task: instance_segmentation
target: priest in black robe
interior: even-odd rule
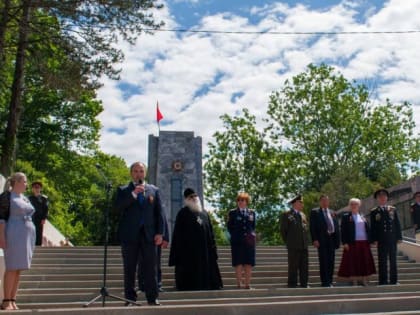
[[[175,266],[175,277],[177,290],[214,290],[221,289],[223,285],[217,261],[218,257],[216,244],[212,227],[208,213],[202,208],[200,199],[196,193],[191,188],[187,188],[184,192],[185,207],[182,208],[177,215],[172,238],[172,243],[170,251],[169,266]]]

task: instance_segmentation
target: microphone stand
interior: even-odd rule
[[[108,252],[109,230],[109,217],[110,209],[111,205],[110,194],[112,186],[111,182],[110,182],[102,170],[102,167],[98,164],[96,164],[96,167],[106,183],[105,187],[106,189],[106,196],[105,219],[105,231],[104,250],[103,273],[103,284],[100,290],[100,294],[88,302],[83,305],[83,307],[87,307],[94,303],[102,297],[102,307],[105,307],[105,302],[107,297],[114,298],[112,299],[123,301],[130,304],[141,306],[142,305],[135,301],[131,300],[125,298],[110,294],[106,286],[107,272],[107,258]]]

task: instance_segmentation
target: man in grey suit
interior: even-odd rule
[[[149,305],[160,305],[158,299],[157,268],[157,246],[161,245],[163,240],[164,224],[162,212],[162,206],[158,188],[152,185],[145,184],[144,180],[146,175],[146,166],[140,162],[136,162],[131,165],[130,170],[132,181],[127,185],[118,188],[115,206],[121,217],[119,227],[119,238],[121,243],[124,271],[124,284],[125,298],[136,302],[137,296],[135,289],[135,276],[140,262],[144,271],[144,288],[147,301]]]
[[[287,247],[288,253],[288,287],[293,288],[297,287],[297,278],[299,273],[300,286],[304,288],[308,287],[308,223],[305,214],[302,212],[303,208],[303,199],[301,195],[298,195],[289,202],[291,209],[283,213],[281,224],[281,235]]]

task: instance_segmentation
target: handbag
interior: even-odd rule
[[[0,194],[0,220],[5,220],[6,222],[9,218],[10,214],[10,191],[4,191],[4,192]]]

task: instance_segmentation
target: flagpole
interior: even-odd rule
[[[160,120],[163,119],[163,115],[161,113],[159,109],[159,104],[157,100],[156,105],[156,117],[158,128],[158,135],[160,135]]]

